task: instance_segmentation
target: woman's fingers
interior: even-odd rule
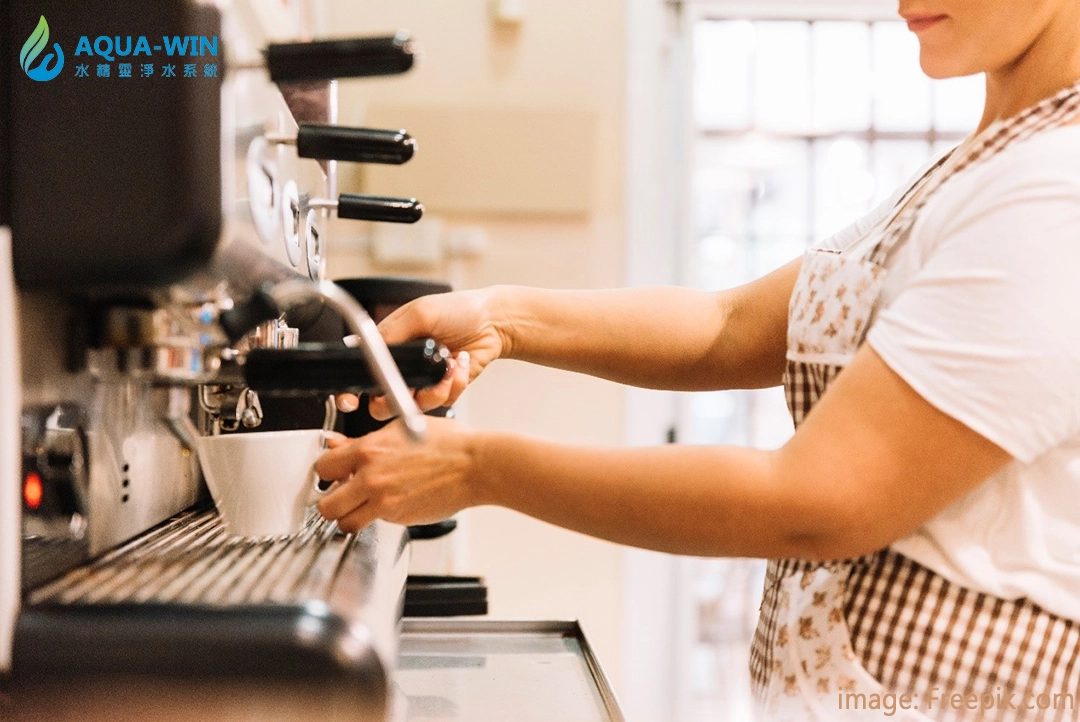
[[[456,402],[468,385],[470,381],[471,367],[471,358],[469,352],[463,351],[458,354],[457,361],[457,365],[454,371],[450,392],[448,397],[442,405],[449,406]]]
[[[326,440],[328,449],[335,449],[349,441],[349,437],[345,436],[345,435],[335,431],[324,431],[324,439]]]
[[[331,520],[344,518],[360,507],[369,504],[369,499],[361,481],[355,475],[346,482],[340,484],[338,488],[325,495],[318,503],[318,510],[324,518]]]
[[[389,345],[402,343],[431,333],[431,320],[423,311],[424,298],[419,298],[396,309],[378,324],[378,328],[385,341]]]
[[[419,408],[424,411],[452,405],[468,386],[470,375],[470,357],[468,351],[462,351],[456,359],[452,359],[448,366],[448,373],[440,383],[434,386],[414,392],[414,397]],[[372,417],[379,420],[391,419],[395,414],[386,397],[381,395],[371,397],[369,408]]]
[[[347,479],[360,464],[364,457],[362,440],[357,439],[348,441],[332,448],[317,459],[314,466],[314,470],[320,479],[333,481]]]
[[[326,520],[337,520],[339,527],[346,532],[353,532],[361,530],[376,518],[375,505],[371,503],[358,472],[346,482],[341,483],[317,503],[318,511]]]
[[[349,413],[355,411],[359,408],[359,399],[357,395],[349,393],[337,394],[335,398],[337,409],[342,412]]]
[[[392,418],[394,414],[387,397],[380,395],[372,395],[369,401],[369,413],[374,419],[382,421]]]
[[[473,502],[474,495],[468,481],[474,477],[475,462],[469,448],[469,432],[453,420],[431,418],[427,443],[418,446],[409,442],[400,423],[395,423],[358,439],[353,439],[325,453],[316,463],[316,470],[323,479],[338,479],[337,484],[318,501],[318,509],[324,518],[338,521],[340,529],[348,532],[360,530],[377,518],[404,524],[425,523],[445,518]]]
[[[364,503],[342,518],[338,519],[338,528],[347,533],[358,533],[378,518],[370,503]]]
[[[447,405],[454,386],[458,365],[454,359],[449,359],[447,366],[447,373],[439,383],[431,387],[413,391],[413,397],[421,411],[427,411]],[[369,402],[369,412],[375,420],[386,420],[393,418],[396,414],[388,399],[385,395],[372,395]]]
[[[392,405],[388,397],[384,395],[372,395],[369,401],[369,413],[375,420],[384,421],[394,418],[397,414]],[[417,401],[417,390],[411,390],[413,399]]]
[[[448,361],[446,374],[440,382],[434,386],[417,391],[415,397],[418,405],[423,412],[445,405],[451,391],[457,364],[453,358]]]

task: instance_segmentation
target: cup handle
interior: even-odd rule
[[[308,506],[315,505],[329,492],[332,487],[333,483],[316,478],[316,479],[312,485],[306,502]],[[326,483],[326,489],[320,488],[320,485]]]
[[[327,494],[333,486],[333,482],[321,480],[312,470],[314,480],[311,484],[310,490],[306,502],[307,506],[315,505]],[[322,448],[324,452],[328,448],[327,437],[325,433],[322,440]],[[333,396],[327,402],[328,410],[333,404]],[[321,488],[324,483],[326,488]]]

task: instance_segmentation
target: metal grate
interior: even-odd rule
[[[334,522],[326,522],[313,513],[304,529],[296,535],[269,539],[246,539],[227,535],[215,510],[184,512],[128,543],[30,593],[30,604],[83,604],[162,603],[203,604],[223,606],[242,604],[297,604],[313,599],[327,599],[339,569],[354,547],[358,536],[341,534]]]

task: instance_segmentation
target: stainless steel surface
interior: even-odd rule
[[[210,322],[213,318],[206,314],[213,305],[200,298],[193,302],[176,303],[160,308],[149,309],[134,305],[117,305],[104,312],[100,320],[101,346],[90,351],[89,366],[96,379],[107,380],[145,378],[153,383],[194,384],[210,380],[219,368],[219,359],[206,339],[219,339],[220,335]]]
[[[13,628],[19,607],[21,591],[21,533],[20,514],[21,506],[20,489],[22,485],[20,415],[21,406],[20,367],[19,349],[17,344],[7,339],[18,339],[17,298],[11,262],[11,236],[8,228],[0,226],[0,674],[8,672],[11,666],[11,649]]]
[[[307,262],[310,278],[314,281],[319,280],[323,276],[325,264],[322,243],[322,236],[318,226],[318,216],[315,209],[310,209],[306,215],[304,226],[304,237],[307,250]]]
[[[325,522],[313,514],[303,531],[293,536],[259,540],[232,537],[226,533],[215,511],[184,512],[152,531],[34,591],[29,598],[30,604],[171,603],[218,605],[247,604],[302,604],[314,600],[328,601],[341,567],[362,548],[361,536],[340,534],[335,523]]]
[[[378,522],[357,536],[344,534],[316,517],[296,536],[257,540],[230,537],[213,511],[190,511],[202,489],[193,439],[227,424],[258,426],[263,406],[237,373],[247,347],[296,347],[300,332],[272,320],[234,346],[219,322],[220,314],[270,284],[327,295],[365,340],[376,379],[394,396],[414,437],[423,433],[423,420],[370,320],[356,304],[317,282],[324,277],[328,212],[305,205],[312,198],[337,197],[335,162],[299,159],[295,147],[268,144],[264,135],[296,135],[298,121],[334,123],[338,112],[335,81],[275,86],[265,72],[239,69],[270,43],[309,34],[297,19],[304,0],[183,0],[172,5],[206,5],[221,11],[221,97],[206,96],[195,119],[160,116],[192,131],[190,145],[214,161],[194,189],[220,187],[220,212],[204,245],[155,279],[134,269],[117,288],[90,279],[77,296],[66,286],[12,288],[6,229],[0,229],[0,384],[0,533],[0,671],[30,682],[23,700],[0,693],[0,718],[7,718],[7,701],[23,702],[15,718],[139,719],[163,716],[169,695],[188,717],[193,706],[206,719],[368,719],[364,702],[383,720],[387,676],[396,656],[397,626],[409,558],[404,527]],[[71,455],[79,492],[80,554],[61,558],[65,539],[45,528],[58,514],[22,500],[22,475],[43,472],[40,452],[17,448],[22,411],[33,408],[46,420],[61,406],[80,410],[78,420],[53,423],[49,432],[84,439],[86,454]],[[264,661],[287,676],[300,652],[322,653],[318,664],[295,662],[317,671],[319,690],[256,679],[225,680],[207,661],[222,661],[225,676],[238,666],[220,656],[221,649],[240,649],[239,661]],[[121,245],[108,227],[95,238],[118,258],[134,247],[156,253],[155,233]],[[279,659],[248,653],[266,642],[248,621],[275,619]],[[319,623],[334,631],[325,651],[312,651]],[[121,139],[100,162],[131,160]],[[217,189],[194,220],[217,216]],[[141,194],[164,207],[187,197]],[[210,705],[223,698],[232,706],[225,712]],[[220,634],[205,621],[231,624]]]
[[[404,700],[404,720],[491,722],[510,720],[517,722],[620,722],[624,719],[610,686],[577,622],[530,622],[446,619],[403,621],[395,686]]]

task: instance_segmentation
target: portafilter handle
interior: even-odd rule
[[[423,441],[427,428],[426,418],[417,405],[375,323],[360,304],[349,294],[331,281],[313,282],[300,279],[290,279],[266,287],[255,295],[252,300],[220,315],[220,323],[231,339],[240,336],[265,318],[259,318],[273,312],[273,318],[289,307],[320,297],[343,317],[350,331],[361,340],[360,346],[373,377],[387,397],[396,415],[401,418],[409,437],[415,441]]]

